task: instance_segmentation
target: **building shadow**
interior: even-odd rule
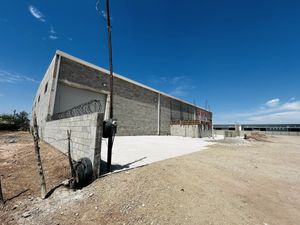
[[[123,165],[117,164],[112,164],[111,168],[111,172],[119,170],[128,169],[131,167],[129,166],[135,163],[143,160],[147,158],[148,157],[143,157],[139,159]],[[101,168],[100,172],[101,170],[101,175],[106,174],[107,172],[107,162],[101,159],[100,170]]]

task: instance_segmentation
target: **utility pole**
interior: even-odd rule
[[[109,118],[111,123],[112,123],[113,115],[113,72],[112,55],[112,51],[111,32],[110,16],[109,5],[109,0],[106,0],[106,16],[108,35],[108,43],[109,57],[109,61],[110,81],[110,109]],[[108,138],[108,144],[107,163],[107,172],[111,172],[112,151],[113,143],[113,137],[111,134]]]
[[[113,72],[112,55],[112,50],[111,33],[110,15],[109,8],[109,0],[106,0],[106,19],[107,23],[108,37],[108,42],[109,58],[109,62],[110,80],[110,112],[109,119],[112,119],[113,117]]]

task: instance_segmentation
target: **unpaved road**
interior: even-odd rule
[[[70,191],[64,188],[58,189],[48,200],[30,199],[21,196],[6,204],[0,213],[0,222],[7,224],[144,224],[190,224],[217,225],[221,224],[234,225],[267,225],[300,225],[300,137],[293,137],[277,136],[268,138],[269,142],[243,141],[233,141],[219,142],[203,151],[159,162],[143,167],[107,176],[96,181],[88,187],[76,192]],[[27,218],[20,216],[27,211]],[[13,210],[15,204],[21,205]],[[33,174],[34,180],[38,178]]]

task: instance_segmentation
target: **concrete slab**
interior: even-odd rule
[[[116,136],[114,142],[113,152],[112,157],[113,171],[114,171],[132,168],[175,157],[203,150],[207,148],[207,146],[214,144],[208,141],[213,139],[213,138],[195,138],[172,136]],[[102,160],[107,161],[107,139],[103,139],[102,144],[101,156]],[[214,139],[222,139],[224,135],[217,135]]]

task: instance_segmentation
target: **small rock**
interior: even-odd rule
[[[89,197],[91,197],[95,194],[93,193],[91,193],[90,192]]]
[[[61,212],[60,215],[63,215],[65,213]]]
[[[143,207],[146,205],[143,203],[142,206]]]
[[[96,205],[95,209],[97,210],[98,208]]]
[[[12,209],[13,210],[15,210],[18,206],[19,205],[14,205]]]
[[[9,140],[8,143],[15,143],[17,141],[13,139],[11,140]]]
[[[26,218],[31,216],[32,215],[28,212],[24,212],[22,215],[23,218]]]
[[[181,191],[184,192],[184,188],[181,188]]]
[[[78,216],[79,214],[80,213],[75,213],[75,216]]]

